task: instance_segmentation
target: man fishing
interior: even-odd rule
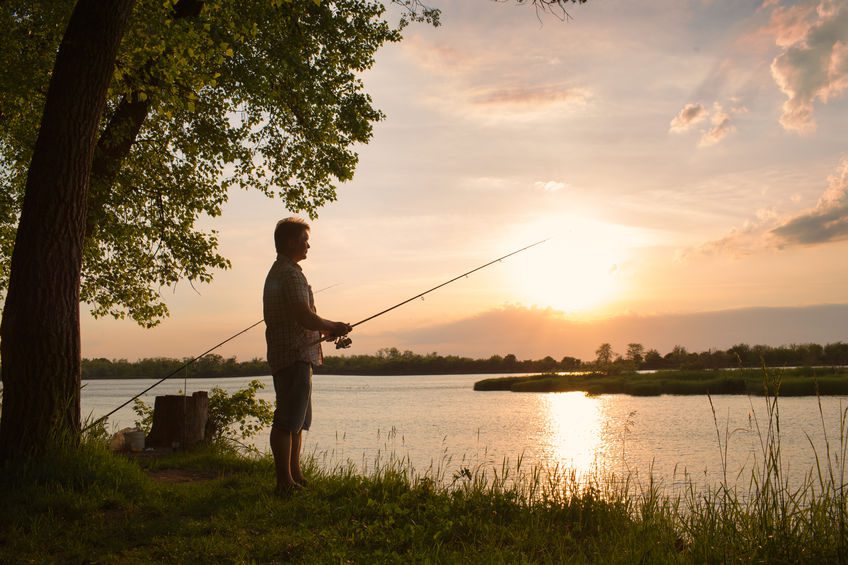
[[[302,443],[302,431],[310,428],[312,416],[311,401],[312,368],[323,363],[321,340],[344,336],[353,329],[348,323],[327,320],[317,315],[312,291],[298,263],[306,258],[309,248],[310,226],[300,218],[292,217],[277,222],[274,234],[277,257],[265,280],[263,299],[264,319],[266,326],[267,358],[272,372],[276,396],[276,406],[270,439],[276,470],[277,490],[278,494],[288,494],[306,485],[300,466],[300,455]]]
[[[351,340],[345,336],[354,328],[496,263],[548,241],[544,239],[497,258],[370,316],[353,324],[327,321],[317,316],[311,289],[297,263],[305,258],[308,250],[309,228],[307,223],[297,218],[288,218],[279,222],[275,231],[277,258],[266,280],[264,296],[265,319],[256,322],[188,361],[84,428],[83,432],[89,430],[129,404],[211,352],[262,323],[266,322],[266,336],[268,347],[268,360],[273,372],[278,406],[272,428],[271,443],[277,466],[278,485],[284,490],[298,488],[292,484],[304,485],[299,466],[301,431],[308,428],[311,421],[311,369],[313,364],[321,364],[323,360],[320,345],[322,339],[331,340],[336,338],[336,348],[348,348]],[[303,387],[307,392],[301,424],[284,427],[287,415],[295,412],[286,408],[280,398],[286,395],[287,378],[283,375],[295,371],[296,364],[308,378],[304,379],[308,386]],[[281,425],[277,427],[278,413]]]

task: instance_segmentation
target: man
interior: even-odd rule
[[[278,494],[286,494],[303,487],[305,483],[300,467],[302,431],[311,428],[311,392],[312,368],[323,363],[320,341],[324,337],[329,339],[349,333],[352,327],[345,323],[326,320],[317,315],[312,291],[298,263],[307,258],[310,226],[302,219],[291,217],[278,222],[274,234],[277,257],[266,278],[263,297],[264,315],[266,327],[267,359],[271,368],[276,395],[276,406],[270,441],[275,463]]]

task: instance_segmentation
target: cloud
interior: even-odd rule
[[[784,48],[789,47],[801,41],[808,33],[816,15],[816,6],[809,4],[798,4],[785,7],[777,6],[771,15],[770,21],[766,29],[774,38],[775,44]]]
[[[735,127],[731,121],[731,117],[729,113],[725,111],[719,103],[715,103],[711,121],[712,127],[706,132],[702,136],[699,142],[699,147],[706,147],[718,144],[722,140],[729,134],[735,131]]]
[[[785,50],[772,61],[771,70],[775,82],[788,99],[783,104],[780,122],[785,129],[803,133],[815,130],[814,103],[818,101],[825,103],[842,93],[848,86],[848,3],[842,1],[822,0],[814,12],[800,8],[778,8],[773,12],[770,27],[774,30],[776,43]]]
[[[715,102],[711,111],[699,103],[687,103],[671,121],[669,133],[683,133],[695,128],[693,127],[709,118],[710,126],[708,130],[703,130],[698,146],[705,147],[716,145],[736,129],[732,119],[736,115],[748,111],[744,106],[735,105],[739,101],[732,97],[730,101],[735,104],[726,110],[720,102]]]
[[[499,86],[485,87],[454,84],[441,90],[438,95],[426,97],[427,102],[442,111],[467,119],[489,123],[494,122],[522,122],[554,119],[565,116],[573,116],[586,107],[591,99],[590,92],[584,88],[559,85],[543,85],[515,88]]]
[[[549,354],[558,359],[564,355],[574,356],[587,360],[593,359],[598,343],[611,342],[616,351],[623,351],[630,342],[639,341],[649,348],[656,348],[662,353],[668,352],[676,345],[684,345],[691,350],[704,350],[710,348],[727,348],[739,342],[776,345],[813,342],[824,343],[839,340],[848,332],[848,305],[816,305],[803,307],[765,308],[751,308],[683,314],[654,315],[650,316],[630,314],[596,321],[575,321],[554,310],[509,306],[445,323],[405,330],[358,336],[353,344],[361,351],[390,346],[414,350],[424,353],[432,351],[478,357],[511,353],[521,358],[540,358]]]
[[[779,214],[773,209],[759,210],[753,219],[748,220],[740,227],[732,229],[725,237],[703,244],[699,247],[682,251],[677,255],[680,260],[697,253],[706,254],[726,254],[734,256],[741,256],[772,249],[782,249],[790,247],[824,244],[848,239],[848,158],[844,158],[835,173],[828,177],[828,186],[814,207],[794,214]],[[790,202],[797,203],[800,199],[797,194],[789,198]]]
[[[775,214],[765,210],[761,210],[756,213],[756,219],[746,220],[741,227],[731,229],[729,233],[720,239],[708,242],[698,247],[684,250],[677,253],[676,259],[685,260],[696,254],[711,255],[728,255],[734,257],[742,257],[776,247],[769,232],[777,224]]]
[[[592,100],[592,91],[583,85],[559,79],[558,67],[564,63],[558,56],[552,57],[551,51],[521,44],[514,49],[492,49],[487,39],[471,32],[460,35],[449,35],[435,45],[415,35],[404,40],[402,48],[413,64],[432,74],[436,79],[429,95],[425,94],[421,97],[425,102],[443,112],[484,122],[501,121],[523,121],[554,118],[572,114],[584,109]]]
[[[547,192],[554,192],[562,190],[568,186],[565,183],[551,180],[546,182],[540,181],[535,182],[534,185],[535,189],[543,190]]]
[[[445,76],[460,75],[478,67],[482,62],[476,50],[446,42],[429,42],[418,36],[412,35],[402,42],[404,52],[419,66],[430,72]]]
[[[564,115],[571,115],[587,106],[591,98],[590,92],[584,88],[555,84],[541,84],[533,86],[517,87],[495,86],[487,87],[471,86],[453,88],[436,102],[444,108],[464,116],[487,122],[494,121],[522,121],[548,119]]]
[[[829,186],[813,209],[789,219],[779,226],[771,230],[772,234],[777,237],[781,246],[818,244],[848,239],[848,158],[842,162],[840,171],[828,178]]]
[[[532,109],[564,103],[573,103],[584,104],[588,98],[588,94],[585,89],[556,85],[542,85],[533,87],[507,88],[497,88],[485,89],[471,96],[470,101],[474,105],[486,107],[507,107],[514,109],[528,108]]]
[[[680,111],[671,121],[669,131],[673,133],[679,133],[687,131],[697,124],[703,121],[707,117],[708,112],[702,104],[698,103],[688,103]]]

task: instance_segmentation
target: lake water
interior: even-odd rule
[[[707,396],[633,397],[619,394],[589,397],[581,393],[546,393],[476,392],[471,389],[475,381],[495,375],[383,376],[314,376],[312,429],[306,434],[304,449],[315,454],[324,466],[350,461],[365,471],[391,456],[407,459],[417,472],[437,472],[448,480],[462,468],[500,470],[505,460],[514,471],[519,457],[523,471],[535,466],[546,472],[555,468],[573,468],[580,475],[593,472],[610,473],[646,481],[650,473],[672,492],[692,481],[698,487],[718,484],[726,472],[729,482],[746,486],[753,467],[763,461],[762,439],[766,438],[769,420],[765,398],[741,396],[714,396],[715,419]],[[816,452],[826,466],[826,442],[836,454],[840,446],[840,418],[848,404],[845,397],[822,397],[820,410],[816,397],[780,398],[779,415],[782,462],[787,477],[795,484],[816,466]],[[101,416],[156,381],[152,380],[86,380],[82,393],[83,415]],[[154,394],[173,394],[185,388],[189,394],[217,386],[232,391],[243,388],[252,378],[172,380],[161,385],[144,398],[152,406]],[[110,430],[131,426],[136,418],[129,406],[110,418]],[[265,388],[260,396],[274,401],[271,377],[262,377]],[[267,450],[269,429],[253,441],[260,450]],[[725,443],[727,466],[722,465]]]

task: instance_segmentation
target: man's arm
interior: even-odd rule
[[[310,330],[322,332],[336,337],[344,335],[350,332],[352,328],[346,323],[327,320],[322,318],[312,311],[309,306],[302,302],[295,302],[292,306],[295,318],[298,323],[305,328]]]

